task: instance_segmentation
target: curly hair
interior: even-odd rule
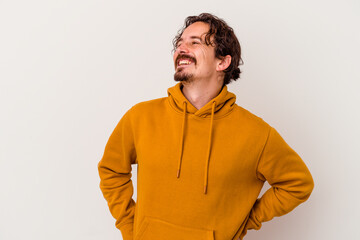
[[[203,22],[209,24],[209,30],[205,37],[205,44],[214,46],[215,44],[215,56],[220,59],[227,55],[231,55],[231,63],[228,68],[224,70],[225,75],[224,78],[224,85],[229,84],[232,80],[236,81],[240,76],[241,72],[239,66],[243,64],[243,60],[241,58],[241,49],[240,44],[233,30],[224,20],[219,18],[212,14],[208,13],[202,13],[198,16],[188,16],[185,20],[184,26],[179,30],[177,34],[173,40],[173,51],[175,51],[177,44],[181,37],[185,29],[192,24],[196,22]],[[214,36],[214,45],[211,41],[211,36],[215,35]]]

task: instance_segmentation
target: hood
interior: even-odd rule
[[[182,83],[180,82],[174,86],[169,88],[167,92],[168,94],[168,99],[170,103],[176,111],[183,114],[183,119],[181,129],[179,154],[177,174],[177,178],[180,178],[181,167],[183,151],[184,141],[185,125],[186,115],[191,114],[203,118],[210,118],[208,145],[207,154],[204,158],[205,158],[204,175],[204,194],[207,194],[208,183],[209,165],[211,149],[212,142],[213,124],[213,119],[219,118],[229,113],[233,108],[235,104],[236,98],[235,94],[227,91],[227,87],[225,84],[218,95],[212,99],[200,109],[196,109],[185,97],[182,92]]]

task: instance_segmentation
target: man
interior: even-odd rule
[[[286,214],[309,197],[314,185],[312,177],[307,167],[297,153],[289,147],[276,130],[261,119],[236,104],[236,96],[227,90],[227,83],[240,77],[241,50],[239,43],[232,29],[222,20],[210,14],[204,14],[188,17],[182,30],[174,40],[174,60],[176,85],[168,89],[168,97],[161,98],[139,103],[126,112],[109,138],[103,157],[98,166],[101,181],[100,187],[124,239],[147,240],[229,240],[243,239],[248,229],[260,229],[262,222],[269,221],[274,217]],[[131,179],[131,164],[138,164],[138,191],[136,204],[133,198],[133,187]],[[271,188],[260,199],[258,196],[265,181],[269,182]]]

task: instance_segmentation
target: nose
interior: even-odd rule
[[[176,50],[177,52],[181,54],[186,53],[190,52],[189,51],[188,48],[185,43],[182,43]]]

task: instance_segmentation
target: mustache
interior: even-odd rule
[[[197,63],[196,59],[193,57],[189,55],[185,54],[179,54],[176,59],[176,65],[177,65],[179,60],[183,58],[192,60],[195,64]]]

